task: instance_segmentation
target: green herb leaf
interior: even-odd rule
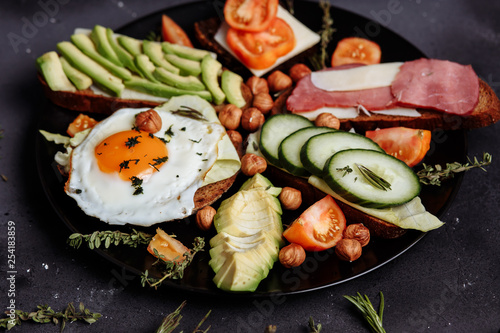
[[[358,292],[356,296],[343,296],[348,300],[357,307],[367,322],[370,326],[373,332],[378,333],[387,333],[383,327],[382,322],[384,306],[384,297],[382,292],[379,293],[380,299],[379,309],[378,314],[375,310],[372,304],[369,299],[366,295],[363,296]]]
[[[391,184],[381,177],[377,175],[372,171],[366,167],[362,165],[355,163],[356,166],[365,179],[371,184],[375,187],[385,191],[390,190],[391,190]]]
[[[125,144],[129,149],[133,147],[139,143],[141,142],[137,139],[141,137],[140,135],[138,136],[128,138],[126,143]]]
[[[173,115],[174,114],[186,117],[197,120],[205,121],[209,120],[199,111],[195,109],[188,106],[181,106],[180,110],[172,111]]]
[[[86,234],[74,233],[70,235],[67,241],[70,246],[74,248],[79,248],[83,242],[87,243],[88,247],[92,249],[97,248],[103,243],[106,249],[112,244],[116,246],[121,243],[134,248],[141,244],[148,244],[152,238],[152,235],[143,232],[139,232],[132,228],[132,233],[125,233],[118,231],[96,231],[91,234]],[[98,243],[95,241],[99,239]]]

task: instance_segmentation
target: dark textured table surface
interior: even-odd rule
[[[47,304],[57,311],[61,310],[70,302],[82,302],[90,309],[103,315],[102,319],[90,326],[80,322],[69,324],[64,332],[153,332],[165,316],[187,299],[180,328],[190,332],[209,309],[213,310],[207,321],[213,332],[263,332],[267,324],[277,325],[279,332],[306,332],[309,315],[322,324],[324,332],[363,332],[368,330],[358,314],[341,295],[353,295],[359,291],[378,303],[378,292],[383,290],[386,300],[384,322],[387,332],[498,332],[500,328],[500,270],[498,213],[500,173],[496,160],[500,155],[499,125],[470,131],[468,135],[468,156],[481,156],[483,152],[492,153],[494,163],[485,172],[474,170],[465,175],[461,188],[449,210],[440,218],[447,223],[443,227],[430,233],[403,255],[374,271],[346,283],[312,292],[272,299],[232,299],[180,292],[173,289],[153,290],[141,287],[139,278],[130,276],[89,250],[74,250],[65,243],[69,231],[56,215],[45,197],[36,172],[34,146],[38,116],[47,103],[35,76],[35,58],[47,51],[54,49],[57,42],[68,38],[75,27],[91,27],[98,23],[116,29],[141,17],[189,1],[125,0],[84,1],[70,0],[19,1],[3,1],[0,5],[0,26],[2,45],[0,52],[0,124],[3,134],[0,144],[0,173],[6,178],[0,181],[0,307],[3,312],[13,298],[17,308],[32,312],[38,304]],[[479,76],[500,93],[500,68],[497,63],[500,50],[500,3],[496,1],[360,0],[356,1],[336,0],[335,5],[379,22],[404,37],[430,57],[451,60],[473,66]],[[15,223],[15,285],[8,283],[7,248],[8,224]],[[58,332],[57,326],[26,323],[13,332]],[[9,295],[10,287],[15,288],[15,296]],[[26,26],[37,23],[31,31]]]

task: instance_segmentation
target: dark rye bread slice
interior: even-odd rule
[[[362,223],[370,230],[371,235],[386,239],[392,239],[402,237],[407,231],[395,225],[374,217],[368,215],[340,201],[336,200],[337,203],[345,215],[348,224],[355,223]],[[307,182],[307,179],[294,176],[273,166],[269,165],[264,174],[264,175],[270,179],[274,186],[283,187],[288,186],[300,190],[302,194],[303,204],[306,208],[327,195]]]

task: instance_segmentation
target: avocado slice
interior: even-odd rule
[[[225,243],[210,249],[211,260],[208,262],[216,274],[217,273],[226,260],[233,258],[240,260],[248,266],[252,267],[255,271],[259,272],[263,279],[267,276],[275,261],[260,243],[255,244],[251,247],[243,249],[236,247],[229,243]]]
[[[201,62],[188,59],[187,59],[180,57],[174,54],[166,54],[164,57],[167,61],[176,67],[180,69],[180,74],[183,75],[191,75],[196,76],[200,75],[201,71]]]
[[[157,67],[161,67],[173,73],[178,74],[180,73],[180,69],[174,66],[168,61],[165,58],[161,46],[158,42],[149,41],[144,39],[143,44],[143,51]]]
[[[121,46],[133,56],[137,56],[138,54],[142,54],[142,41],[131,37],[125,36],[117,36],[117,41],[119,44]]]
[[[82,52],[93,60],[98,63],[105,68],[110,72],[116,76],[124,80],[127,80],[131,78],[131,72],[125,68],[112,62],[98,53],[94,44],[90,38],[84,34],[75,34],[71,36],[71,40]]]
[[[86,55],[70,42],[65,41],[57,44],[57,47],[60,53],[67,59],[70,64],[93,79],[93,81],[112,94],[116,96],[120,96],[122,91],[125,87],[122,80],[109,72],[109,71]]]
[[[109,43],[116,54],[118,58],[123,65],[124,66],[130,70],[136,73],[138,73],[138,71],[135,65],[134,61],[134,57],[126,50],[121,46],[118,43],[115,38],[114,33],[110,28],[106,28],[106,33]]]
[[[99,25],[95,25],[90,35],[90,37],[96,46],[97,52],[107,59],[113,63],[118,66],[123,66],[117,55],[110,44],[107,36],[105,27]]]
[[[168,42],[162,42],[161,44],[163,52],[170,54],[174,54],[180,57],[188,59],[197,61],[201,61],[206,55],[210,55],[210,52],[205,50],[197,49],[181,45]]]
[[[221,86],[222,90],[225,94],[228,102],[240,108],[244,106],[246,102],[242,94],[241,87],[242,82],[243,84],[243,78],[239,75],[235,73],[228,70],[224,70],[221,76]]]
[[[205,90],[199,91],[190,91],[177,88],[160,83],[152,82],[137,76],[132,76],[131,79],[124,82],[125,86],[130,89],[146,93],[152,95],[161,97],[168,98],[175,96],[186,95],[196,95],[210,102],[211,102],[212,96],[209,91]]]
[[[256,188],[262,188],[266,190],[267,192],[275,197],[278,197],[281,192],[282,189],[278,187],[274,187],[272,183],[266,177],[259,173],[258,173],[251,178],[245,181],[242,185],[239,190],[241,191]]]
[[[218,61],[208,54],[202,59],[201,64],[201,77],[207,88],[212,94],[216,105],[219,105],[223,103],[226,97],[224,93],[221,88],[218,80],[219,74],[222,68],[222,64]]]
[[[261,274],[250,266],[249,266],[234,258],[229,259],[231,260],[226,260],[216,275],[213,280],[217,287],[223,290],[228,291],[242,292],[243,291],[252,292],[256,290],[260,282],[263,278]]]
[[[59,57],[56,52],[52,51],[48,52],[37,58],[36,62],[38,69],[43,76],[48,85],[52,91],[69,91],[73,92],[77,90],[70,81],[64,71]]]
[[[87,75],[78,70],[71,65],[64,57],[60,57],[59,59],[65,74],[76,87],[79,90],[86,90],[91,86],[93,82],[91,78]]]
[[[158,83],[162,83],[154,77],[153,72],[154,72],[156,68],[147,55],[143,54],[138,54],[140,55],[135,56],[135,65],[138,70],[138,74],[152,82]]]
[[[153,76],[161,82],[176,87],[180,89],[190,90],[194,90],[198,91],[206,89],[205,85],[196,77],[191,75],[187,76],[183,76],[170,72],[166,70],[162,67],[156,67],[153,72]]]

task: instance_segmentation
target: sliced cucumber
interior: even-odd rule
[[[260,149],[263,155],[267,158],[269,162],[277,166],[280,166],[278,151],[281,142],[290,134],[302,128],[314,126],[312,122],[303,116],[292,114],[279,114],[271,116],[262,127],[259,143]]]
[[[382,152],[372,150],[360,149],[349,149],[338,152],[331,157],[325,166],[325,174],[324,178],[327,184],[338,194],[347,200],[365,207],[378,208],[383,208],[400,205],[408,202],[420,194],[420,183],[415,173],[403,162],[392,156]],[[367,170],[373,174],[367,176],[363,169]],[[379,186],[385,182],[387,184]]]
[[[301,149],[305,143],[313,136],[329,132],[333,132],[337,130],[327,127],[306,127],[294,132],[285,138],[281,143],[278,150],[279,161],[281,166],[294,175],[299,176],[309,176],[310,172],[305,169],[301,161],[300,155]]]
[[[308,140],[302,147],[300,154],[301,161],[305,169],[311,173],[320,177],[323,175],[323,170],[328,159],[334,154],[340,151],[348,149],[368,149],[383,152],[383,150],[380,146],[370,139],[358,134],[342,131],[337,131],[332,133],[326,133],[315,136]]]

